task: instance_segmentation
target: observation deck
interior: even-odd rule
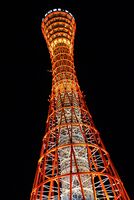
[[[69,48],[70,49],[70,53],[73,53],[74,39],[75,34],[76,26],[75,20],[72,14],[66,10],[65,10],[58,8],[59,9],[54,9],[47,12],[42,20],[41,27],[42,32],[47,43],[48,48],[51,56],[52,55],[55,48],[61,46],[65,46]]]

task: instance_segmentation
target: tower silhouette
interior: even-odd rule
[[[53,9],[48,12],[43,19],[41,25],[42,32],[47,44],[50,55],[52,67],[52,85],[49,108],[45,132],[42,142],[42,146],[32,190],[30,200],[108,200],[128,200],[130,199],[106,149],[101,139],[98,131],[94,124],[92,117],[87,107],[85,100],[78,83],[74,63],[74,42],[76,27],[75,20],[71,13],[66,10],[58,9]]]

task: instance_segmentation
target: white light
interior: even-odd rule
[[[45,15],[45,18],[49,13],[57,11],[61,11],[65,12],[69,14],[73,17],[73,16],[68,10],[64,10],[60,8],[55,9],[57,8],[55,8],[53,9],[48,11]]]

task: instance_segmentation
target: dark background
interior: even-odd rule
[[[77,26],[75,39],[74,56],[77,75],[81,89],[84,93],[87,104],[95,124],[99,131],[102,139],[105,145],[131,199],[134,199],[134,182],[133,184],[134,175],[133,152],[134,154],[133,129],[133,114],[134,108],[133,103],[134,77],[133,79],[134,56],[134,38],[133,23],[134,17],[133,6],[128,3],[111,3],[92,1],[92,3],[87,1],[46,1],[39,0],[37,1],[12,1],[3,3],[1,7],[1,34],[0,41],[1,54],[0,63],[0,79],[1,83],[0,96],[1,101],[0,105],[1,121],[1,164],[2,168],[1,173],[1,182],[4,199],[23,200],[29,200],[37,164],[39,157],[48,109],[49,104],[48,100],[51,90],[51,85],[52,77],[50,72],[51,66],[49,55],[45,41],[41,32],[41,21],[47,11],[54,8],[61,8],[66,9],[75,16]]]

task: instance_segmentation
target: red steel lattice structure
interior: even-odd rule
[[[76,27],[75,19],[67,10],[53,9],[48,12],[42,22],[41,28],[49,50],[52,66],[52,88],[50,98],[50,102],[45,133],[42,143],[42,147],[30,199],[31,200],[107,200],[128,200],[130,199],[116,170],[105,147],[95,126],[89,111],[87,107],[82,93],[79,86],[74,65],[74,42]]]

